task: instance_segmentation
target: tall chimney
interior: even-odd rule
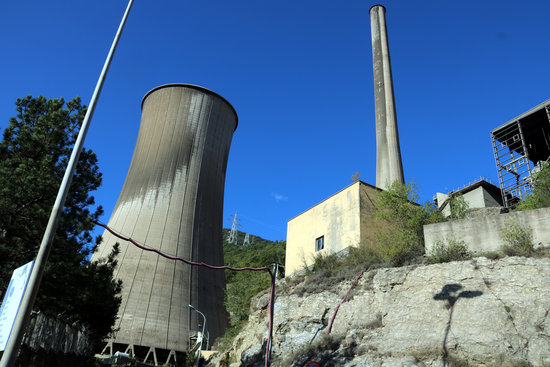
[[[384,6],[380,5],[375,5],[370,8],[373,60],[376,124],[377,157],[376,186],[380,188],[387,189],[395,180],[404,184],[404,176],[400,150],[392,77],[388,42]]]

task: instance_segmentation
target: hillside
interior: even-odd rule
[[[250,301],[253,296],[270,287],[270,276],[265,272],[244,271],[238,272],[226,270],[226,279],[227,285],[225,299],[226,308],[230,315],[230,320],[231,328],[226,331],[226,341],[235,336],[249,316]],[[257,236],[250,236],[250,244],[244,246],[243,243],[246,233],[238,231],[237,236],[237,244],[228,243],[230,229],[223,229],[224,247],[224,260],[225,264],[233,267],[258,267],[269,266],[275,263],[280,265],[284,265],[286,243],[283,241],[270,241]],[[284,268],[280,268],[280,272],[279,276],[284,276]]]
[[[357,282],[347,302],[343,303],[336,317],[330,338],[325,336],[328,324],[337,306],[352,283],[353,278],[311,292],[304,288],[304,278],[283,281],[279,287],[275,306],[272,366],[297,367],[314,360],[323,366],[495,366],[550,366],[550,360],[550,258],[507,257],[497,261],[479,257],[467,261],[428,265],[414,265],[397,268],[385,268],[370,270]],[[246,327],[234,340],[230,349],[210,362],[208,366],[262,366],[268,322],[265,296],[253,300],[250,318]]]

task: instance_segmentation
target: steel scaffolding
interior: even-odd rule
[[[513,207],[531,191],[532,175],[540,167],[540,163],[549,159],[550,155],[550,99],[492,131],[491,136],[493,150],[499,178],[499,182],[502,193],[504,206]]]

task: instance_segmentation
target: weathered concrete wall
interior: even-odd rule
[[[544,208],[542,209],[516,212],[494,215],[481,216],[469,219],[458,220],[426,225],[424,227],[424,232],[426,253],[430,254],[435,245],[438,241],[444,241],[449,238],[465,241],[471,250],[476,252],[495,251],[499,250],[503,243],[501,236],[502,230],[507,223],[518,223],[518,224],[531,227],[533,231],[533,240],[536,245],[543,246],[550,246],[550,208]]]
[[[383,231],[388,229],[388,222],[376,218],[375,215],[376,210],[375,206],[378,199],[378,194],[381,190],[373,186],[361,182],[360,189],[360,225],[361,223],[360,230],[361,230],[360,237],[360,243],[365,244],[374,244],[377,240],[378,235]]]
[[[358,181],[301,214],[288,221],[287,228],[287,239],[285,269],[285,274],[289,275],[313,263],[314,256],[318,254],[327,254],[339,252],[345,248],[360,243],[360,207],[359,190],[360,182]],[[324,235],[324,249],[316,252],[315,240]]]
[[[468,206],[471,209],[491,207],[497,207],[501,206],[499,202],[486,190],[481,186],[480,186],[461,195]],[[441,210],[442,214],[446,217],[449,217],[451,214],[451,203],[447,201]],[[437,194],[438,205],[440,205],[440,209],[443,202],[448,199],[449,195],[438,193]]]
[[[178,257],[214,265],[223,265],[222,232],[224,186],[227,161],[233,133],[237,125],[236,112],[227,101],[215,93],[201,87],[181,84],[172,84],[155,88],[146,95],[142,103],[142,119],[135,149],[127,176],[109,223],[112,229],[141,243]],[[121,244],[118,264],[115,276],[123,281],[122,299],[114,342],[131,346],[144,346],[184,352],[189,348],[189,331],[197,328],[197,314],[188,307],[190,303],[206,315],[208,329],[212,339],[222,335],[227,324],[224,302],[225,272],[195,267],[161,257],[155,253],[145,252],[105,231],[104,241],[93,259],[106,256],[117,241]]]
[[[483,202],[484,206],[482,207],[498,207],[502,205],[488,192],[484,190],[483,191]]]
[[[301,214],[288,221],[285,269],[285,274],[289,275],[308,266],[312,265],[315,255],[337,253],[351,246],[356,246],[362,243],[373,243],[380,231],[388,228],[388,222],[377,220],[374,215],[374,208],[380,188],[358,181]],[[315,240],[324,235],[324,250],[316,251]]]

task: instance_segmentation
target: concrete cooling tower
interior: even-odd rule
[[[142,117],[137,141],[129,170],[117,203],[108,224],[113,230],[138,242],[170,254],[194,261],[223,266],[222,225],[225,174],[232,135],[237,126],[237,113],[223,97],[202,87],[183,84],[170,84],[157,87],[146,94],[142,102]],[[197,313],[187,305],[192,305],[206,316],[210,342],[224,333],[228,320],[224,305],[225,271],[201,268],[166,259],[152,252],[147,252],[115,237],[106,231],[103,236],[104,240],[94,258],[106,257],[116,242],[121,244],[115,276],[123,281],[122,300],[115,328],[120,328],[109,342],[110,350],[131,352],[137,357],[161,360],[189,350],[190,336],[198,330]]]

